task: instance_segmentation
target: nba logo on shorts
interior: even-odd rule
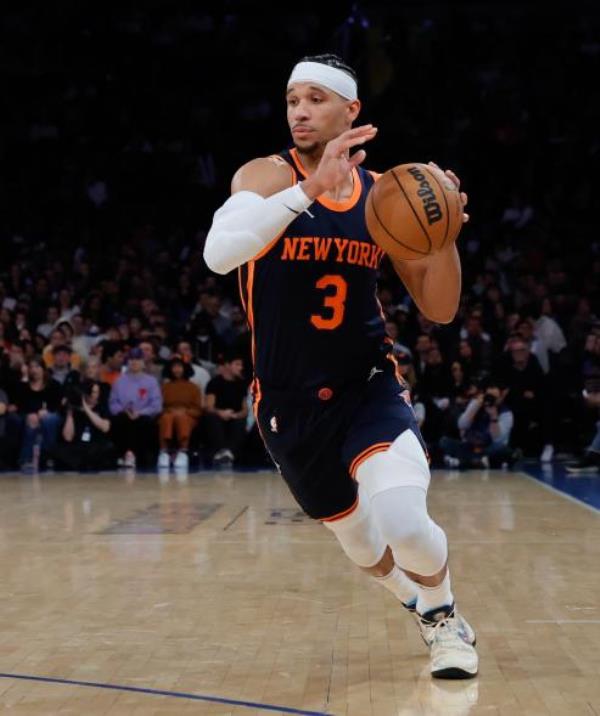
[[[278,427],[277,420],[275,416],[273,416],[270,420],[270,426],[271,432],[276,433],[278,432]]]

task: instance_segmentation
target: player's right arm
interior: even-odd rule
[[[364,160],[365,152],[361,149],[349,158],[349,149],[373,138],[377,130],[369,124],[345,132],[327,144],[317,168],[313,174],[299,184],[294,184],[292,170],[285,161],[276,157],[254,159],[240,168],[233,177],[231,189],[232,195],[215,214],[205,242],[204,258],[209,268],[217,273],[225,274],[251,260],[269,246],[299,214],[306,210],[319,195],[334,188],[344,180],[356,165]]]
[[[309,207],[313,200],[307,196],[300,186],[294,183],[292,168],[283,160],[276,157],[255,159],[242,166],[234,175],[231,185],[232,195],[215,214],[205,242],[204,258],[209,268],[217,273],[224,274],[251,260],[271,243],[299,214]]]

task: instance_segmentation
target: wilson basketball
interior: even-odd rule
[[[422,258],[436,252],[457,238],[463,223],[462,219],[463,209],[459,193],[455,185],[441,170],[421,163],[399,165],[385,172],[372,187],[367,198],[365,211],[367,227],[373,239],[392,259],[411,260]]]

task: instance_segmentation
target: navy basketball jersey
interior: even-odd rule
[[[373,241],[367,231],[364,212],[367,194],[374,181],[372,174],[360,167],[353,170],[354,189],[351,197],[339,203],[323,195],[301,214],[258,256],[239,270],[240,290],[253,335],[253,355],[255,375],[263,388],[292,389],[309,389],[334,386],[368,377],[370,370],[390,353],[390,341],[386,338],[381,308],[376,296],[377,269],[384,253]],[[307,176],[295,148],[278,155],[290,165],[296,183]]]

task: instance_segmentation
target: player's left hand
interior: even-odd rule
[[[462,202],[463,208],[467,205],[468,199],[468,195],[464,192],[460,192],[460,180],[453,171],[449,170],[443,170],[434,162],[430,161],[428,164],[444,172],[448,177],[456,186],[460,196]],[[463,223],[468,222],[470,217],[467,213],[463,212]]]

